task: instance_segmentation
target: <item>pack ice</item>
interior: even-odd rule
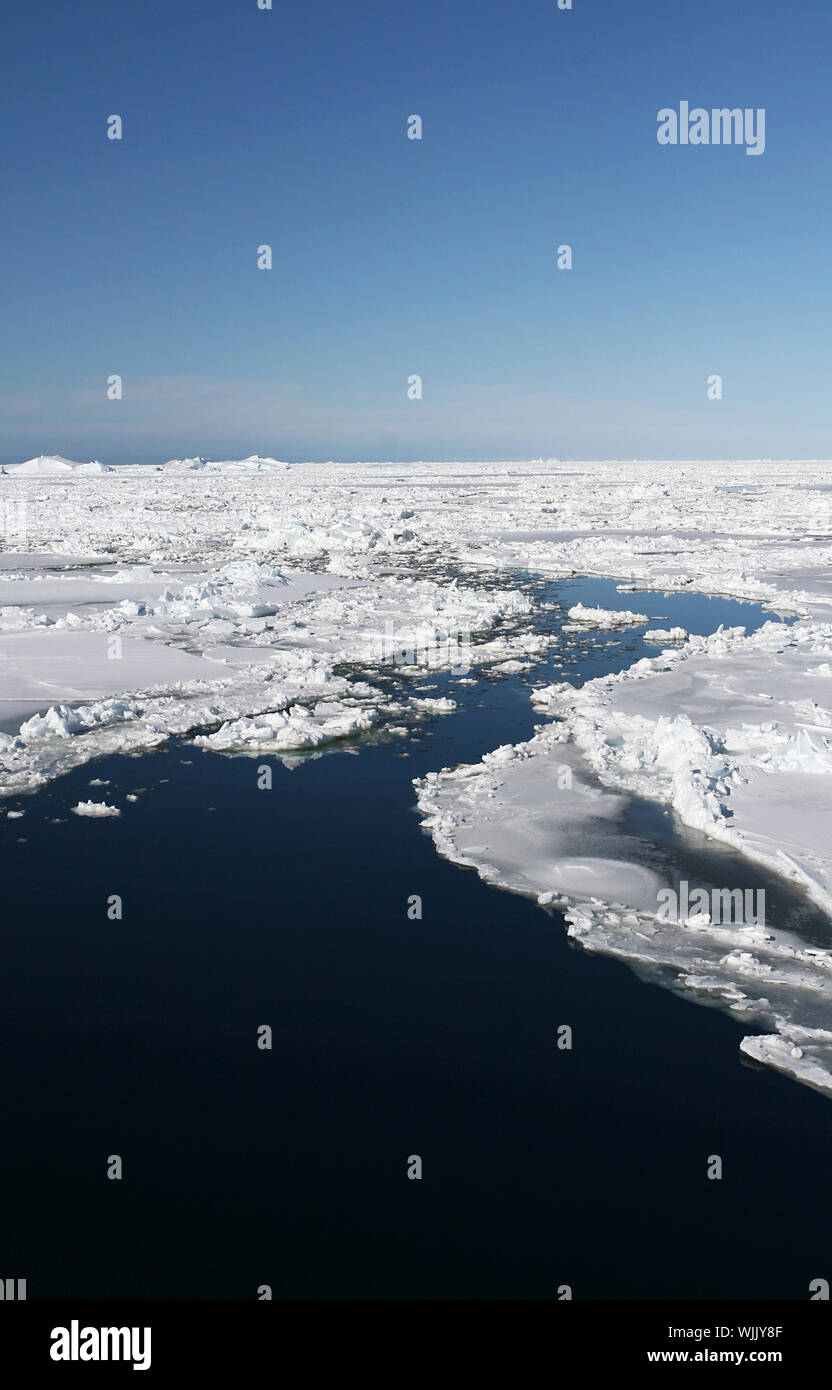
[[[585,947],[617,955],[747,1019],[746,1054],[832,1094],[832,941],[789,938],[776,922],[727,926],[702,918],[661,920],[655,906],[667,878],[623,827],[633,794],[663,803],[686,825],[790,880],[822,914],[832,914],[832,781],[832,485],[827,462],[698,462],[287,464],[268,453],[237,459],[180,458],[151,467],[77,463],[54,454],[7,466],[0,477],[0,796],[26,791],[103,752],[149,749],[175,734],[193,736],[207,752],[290,754],[451,709],[453,701],[401,701],[373,681],[393,649],[408,652],[411,670],[459,663],[459,634],[466,634],[467,678],[527,670],[548,648],[531,599],[517,586],[517,570],[545,576],[603,575],[617,579],[622,593],[647,589],[745,597],[796,621],[702,635],[677,627],[646,630],[656,653],[615,676],[534,693],[542,724],[526,744],[494,750],[476,766],[436,770],[416,790],[439,850],[500,885],[564,907],[570,931]],[[577,606],[565,617],[576,630],[647,625],[644,613]]]

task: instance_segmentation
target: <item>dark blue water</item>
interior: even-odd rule
[[[570,946],[559,916],[441,860],[415,814],[411,778],[530,735],[534,723],[525,676],[464,687],[442,678],[428,682],[460,699],[459,711],[400,741],[315,759],[288,770],[273,759],[214,756],[180,743],[144,757],[103,759],[18,802],[25,819],[2,823],[4,904],[0,1076],[3,1117],[0,1275],[27,1278],[29,1298],[254,1298],[263,1283],[279,1298],[553,1298],[564,1283],[580,1298],[807,1298],[809,1280],[827,1275],[832,1224],[828,1197],[829,1099],[740,1061],[738,1023],[637,978],[626,966]],[[758,609],[717,600],[620,594],[605,580],[539,585],[546,597],[638,609],[696,629],[765,620]],[[683,859],[713,853],[698,837],[679,838],[659,808],[635,804],[632,829]],[[627,664],[648,649],[630,632],[618,647],[595,649],[599,634],[587,636],[579,667],[583,678]],[[123,817],[93,822],[68,815],[95,776],[108,780]],[[558,649],[533,683],[568,672]],[[574,1051],[557,1051],[556,1029],[566,1022],[574,1031]],[[724,1180],[706,1180],[707,1158],[722,1155]],[[274,788],[258,791],[256,768],[273,765]],[[107,920],[107,898],[124,899],[124,921]],[[423,920],[407,919],[410,894],[422,896]],[[257,1029],[273,1028],[273,1050],[257,1050]],[[113,1153],[123,1158],[123,1180],[105,1176]],[[419,1154],[423,1180],[407,1180],[407,1160]],[[131,806],[123,793],[147,788]]]

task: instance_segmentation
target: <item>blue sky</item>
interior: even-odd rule
[[[832,454],[829,271],[832,7],[824,0],[788,5],[770,0],[574,0],[571,12],[548,0],[425,0],[406,6],[387,0],[275,0],[270,12],[250,0],[88,2],[10,7],[4,23],[0,346],[0,459],[8,463],[42,451],[122,463],[197,453],[220,457],[262,452],[290,459],[825,457]],[[685,99],[693,106],[766,108],[766,153],[749,158],[741,146],[660,147],[656,113]],[[574,269],[557,270],[556,247],[572,245]],[[122,115],[123,140],[106,139],[108,115]],[[257,270],[257,246],[272,245],[273,270]],[[423,140],[406,139],[408,115],[423,117]],[[107,400],[107,377],[122,375],[124,399]],[[710,375],[723,376],[723,399],[707,399]],[[410,375],[423,377],[423,399],[407,399]]]

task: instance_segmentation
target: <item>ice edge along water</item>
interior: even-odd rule
[[[756,600],[798,617],[797,624],[691,638],[682,628],[647,632],[647,640],[675,644],[624,672],[575,689],[562,683],[536,693],[537,707],[550,719],[527,744],[489,754],[480,765],[435,773],[418,787],[419,803],[441,851],[508,887],[565,903],[570,932],[587,947],[676,971],[678,983],[776,1031],[742,1041],[747,1055],[832,1091],[832,975],[829,954],[755,925],[728,932],[708,922],[657,922],[654,906],[661,879],[647,867],[609,854],[628,792],[662,800],[685,822],[801,884],[823,910],[832,912],[832,853],[822,831],[829,822],[832,721],[832,599],[829,472],[827,463],[604,463],[293,465],[255,455],[239,460],[178,459],[158,468],[111,468],[43,455],[0,476],[0,514],[7,552],[0,592],[0,793],[23,792],[100,753],[150,748],[175,733],[194,733],[205,748],[286,753],[362,731],[384,719],[427,715],[423,702],[394,700],[341,666],[376,671],[386,642],[441,658],[449,634],[477,633],[472,660],[484,670],[518,670],[544,651],[550,639],[523,632],[486,639],[493,624],[530,613],[529,599],[493,579],[519,568],[554,576],[600,573],[621,579],[621,589],[695,590]],[[647,623],[646,616],[575,606],[567,616],[575,629]],[[468,578],[450,585],[437,577],[448,564]],[[599,822],[606,834],[595,855],[585,851]],[[564,766],[570,766],[570,788],[557,786]]]

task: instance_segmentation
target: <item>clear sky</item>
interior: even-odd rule
[[[832,159],[832,4],[821,0],[574,0],[571,12],[551,0],[274,0],[270,12],[251,0],[52,0],[6,7],[3,32],[0,378],[0,460],[9,463],[44,451],[114,462],[265,453],[292,459],[827,457],[832,454],[832,345],[829,286]],[[742,146],[660,146],[656,114],[683,101],[699,106],[766,109],[766,153],[751,158]],[[107,139],[107,116],[122,116],[123,140]],[[123,400],[107,400],[107,378],[122,376]],[[273,269],[257,269],[257,246],[272,246]],[[558,270],[556,250],[571,244],[574,268]],[[407,139],[407,118],[422,116],[423,140]],[[723,399],[708,399],[708,377],[723,377]],[[411,375],[422,376],[422,400],[407,397]]]

